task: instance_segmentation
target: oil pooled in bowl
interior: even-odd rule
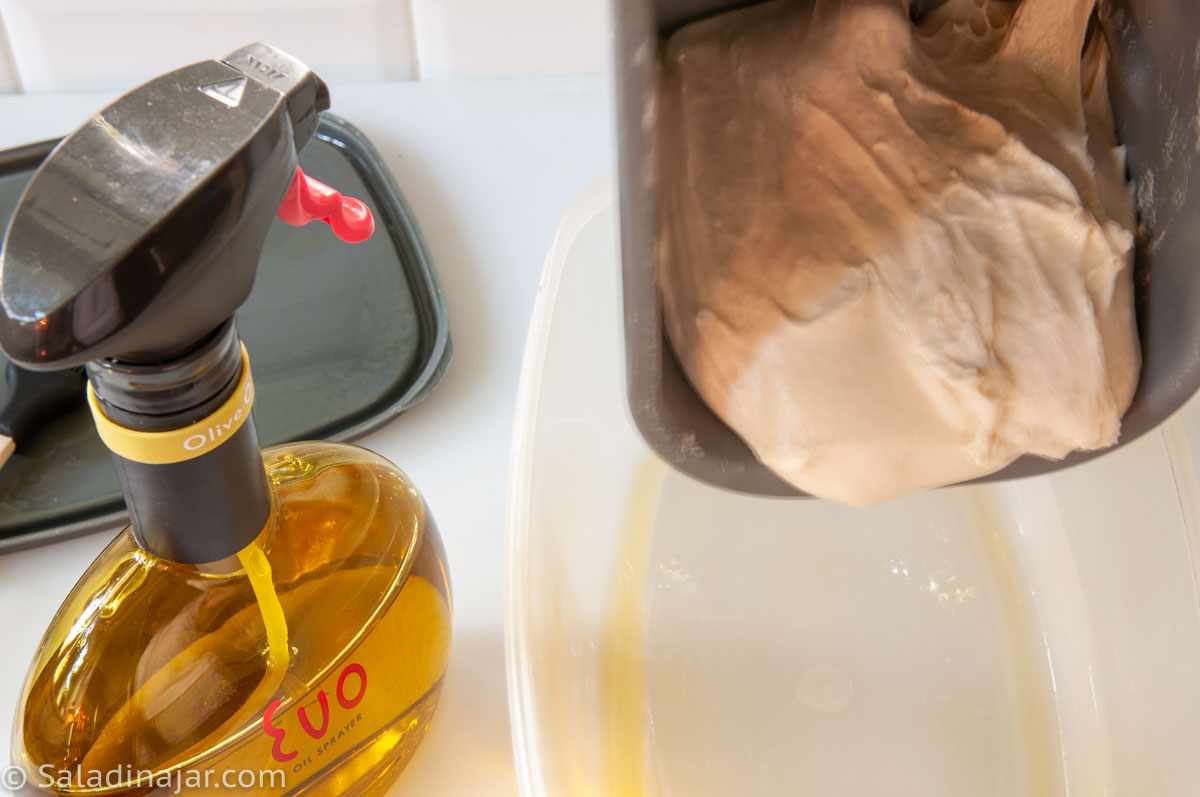
[[[602,703],[608,714],[609,793],[627,795],[786,794],[800,785],[821,794],[1061,794],[1062,775],[1052,682],[1023,584],[1004,541],[1003,523],[987,488],[975,487],[916,497],[873,511],[850,510],[825,503],[751,499],[707,488],[656,463],[646,465],[633,481],[609,607]]]

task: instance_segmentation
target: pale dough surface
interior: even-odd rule
[[[778,0],[688,25],[666,40],[661,71],[659,125],[661,215],[658,260],[667,332],[689,379],[709,406],[782,478],[815,495],[861,506],[995,471],[1025,452],[1053,458],[1115,443],[1141,368],[1131,279],[1134,213],[1123,150],[1116,142],[1104,75],[1108,56],[1102,33],[1087,36],[1095,0],[952,0],[914,26],[905,0]]]

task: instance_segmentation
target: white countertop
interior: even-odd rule
[[[614,165],[614,125],[606,82],[598,77],[559,77],[332,86],[333,110],[360,127],[383,155],[411,205],[427,241],[449,305],[454,350],[453,361],[442,383],[425,402],[358,442],[392,459],[416,481],[434,512],[447,547],[454,592],[454,641],[444,695],[428,736],[391,795],[516,795],[506,696],[503,639],[503,554],[505,493],[512,418],[523,344],[543,261],[560,216],[577,193]],[[98,534],[0,557],[0,635],[5,653],[0,659],[0,751],[7,751],[17,692],[42,633],[61,600],[112,535]],[[64,134],[109,100],[109,95],[0,95],[0,149]]]

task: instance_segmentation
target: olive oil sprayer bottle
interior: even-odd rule
[[[173,794],[356,795],[381,793],[406,765],[436,706],[448,657],[451,619],[448,577],[438,532],[421,496],[405,475],[375,453],[342,444],[298,443],[260,450],[251,413],[255,393],[248,356],[231,318],[249,293],[269,224],[278,211],[291,224],[322,217],[345,240],[362,240],[374,227],[366,207],[304,177],[296,153],[310,139],[329,100],[327,88],[307,67],[278,50],[259,44],[155,78],[99,112],[57,147],[34,175],[9,225],[0,258],[0,348],[28,369],[58,369],[87,364],[89,405],[120,476],[132,522],[91,565],[54,616],[19,696],[12,753],[33,787],[65,795]]]

